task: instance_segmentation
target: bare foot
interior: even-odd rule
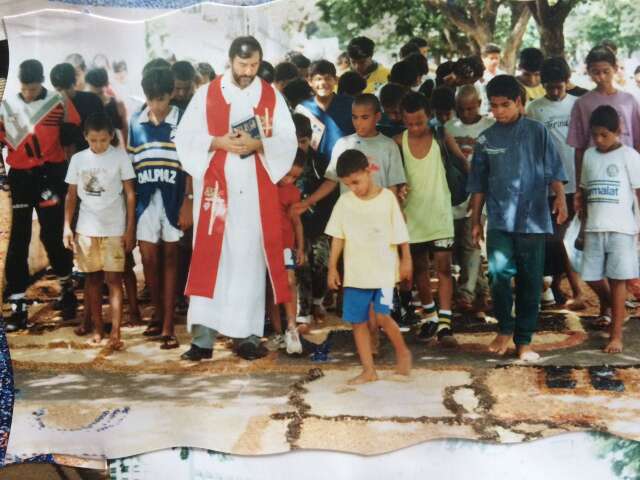
[[[369,372],[363,371],[361,374],[347,381],[347,385],[357,385],[377,381],[378,379],[377,375],[375,371]]]
[[[488,348],[489,352],[494,353],[500,355],[505,355],[508,349],[512,336],[508,335],[498,334],[493,341],[489,344]]]
[[[108,342],[107,345],[108,348],[115,351],[119,351],[123,349],[124,347],[124,342],[119,339],[121,338],[117,338],[111,337]]]
[[[566,304],[566,308],[569,310],[574,311],[580,311],[586,309],[587,306],[585,301],[584,298],[580,297],[575,297],[575,298],[568,300]]]
[[[410,351],[407,348],[406,351],[401,353],[399,352],[397,355],[397,360],[395,372],[400,375],[409,376],[412,366],[412,356]]]
[[[611,338],[609,342],[605,347],[603,350],[606,353],[613,354],[617,353],[621,353],[623,350],[623,343],[621,338]]]
[[[525,362],[534,362],[540,359],[540,355],[534,351],[532,349],[530,345],[518,345],[516,348],[518,359]]]

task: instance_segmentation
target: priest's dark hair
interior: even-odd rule
[[[228,54],[230,61],[237,57],[244,59],[250,58],[255,52],[258,52],[261,61],[263,57],[263,52],[260,44],[254,36],[242,36],[234,39],[231,44]]]
[[[374,94],[368,93],[364,93],[355,97],[353,102],[353,106],[368,106],[372,108],[374,113],[377,113],[381,111],[380,101],[378,99]]]
[[[38,60],[34,59],[29,59],[22,62],[19,67],[19,80],[22,84],[43,83],[44,79],[43,66]]]
[[[174,89],[174,74],[170,69],[164,68],[152,68],[146,72],[142,80],[141,85],[146,98],[150,100],[161,97],[166,94],[171,95]]]
[[[338,178],[344,178],[354,173],[366,170],[369,165],[369,162],[366,156],[361,151],[353,149],[347,149],[338,157],[336,171]]]
[[[84,124],[84,131],[85,135],[91,131],[106,131],[110,134],[114,134],[114,127],[109,116],[107,114],[102,112],[97,112],[99,113],[94,113],[88,116]]]
[[[76,83],[76,75],[75,68],[69,63],[60,63],[53,67],[50,73],[50,80],[55,89],[63,89],[65,90],[73,87]]]

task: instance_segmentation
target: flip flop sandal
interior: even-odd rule
[[[601,315],[595,319],[593,324],[596,328],[603,329],[608,328],[611,324],[612,321],[610,316],[608,315]]]
[[[179,348],[180,345],[175,335],[170,335],[172,336],[162,336],[161,339],[162,342],[160,346],[160,349],[167,350],[172,349]]]
[[[154,323],[156,322],[149,324],[149,326],[143,331],[142,335],[148,337],[156,337],[161,335],[162,333],[162,325],[159,323]]]

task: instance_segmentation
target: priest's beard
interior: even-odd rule
[[[249,86],[255,77],[255,75],[253,76],[243,75],[239,75],[235,72],[232,69],[232,74],[234,82],[241,88],[243,89]]]

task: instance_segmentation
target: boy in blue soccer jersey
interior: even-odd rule
[[[129,139],[128,150],[137,176],[136,197],[137,238],[139,242],[146,282],[150,290],[154,313],[151,323],[143,334],[149,337],[161,336],[161,349],[173,349],[179,346],[174,330],[174,316],[177,269],[178,243],[183,231],[192,224],[192,194],[190,178],[182,169],[174,143],[175,132],[183,112],[178,107],[170,105],[171,95],[174,89],[174,77],[172,71],[166,68],[152,68],[145,72],[141,83],[146,99],[146,105],[132,116],[129,126]]]

